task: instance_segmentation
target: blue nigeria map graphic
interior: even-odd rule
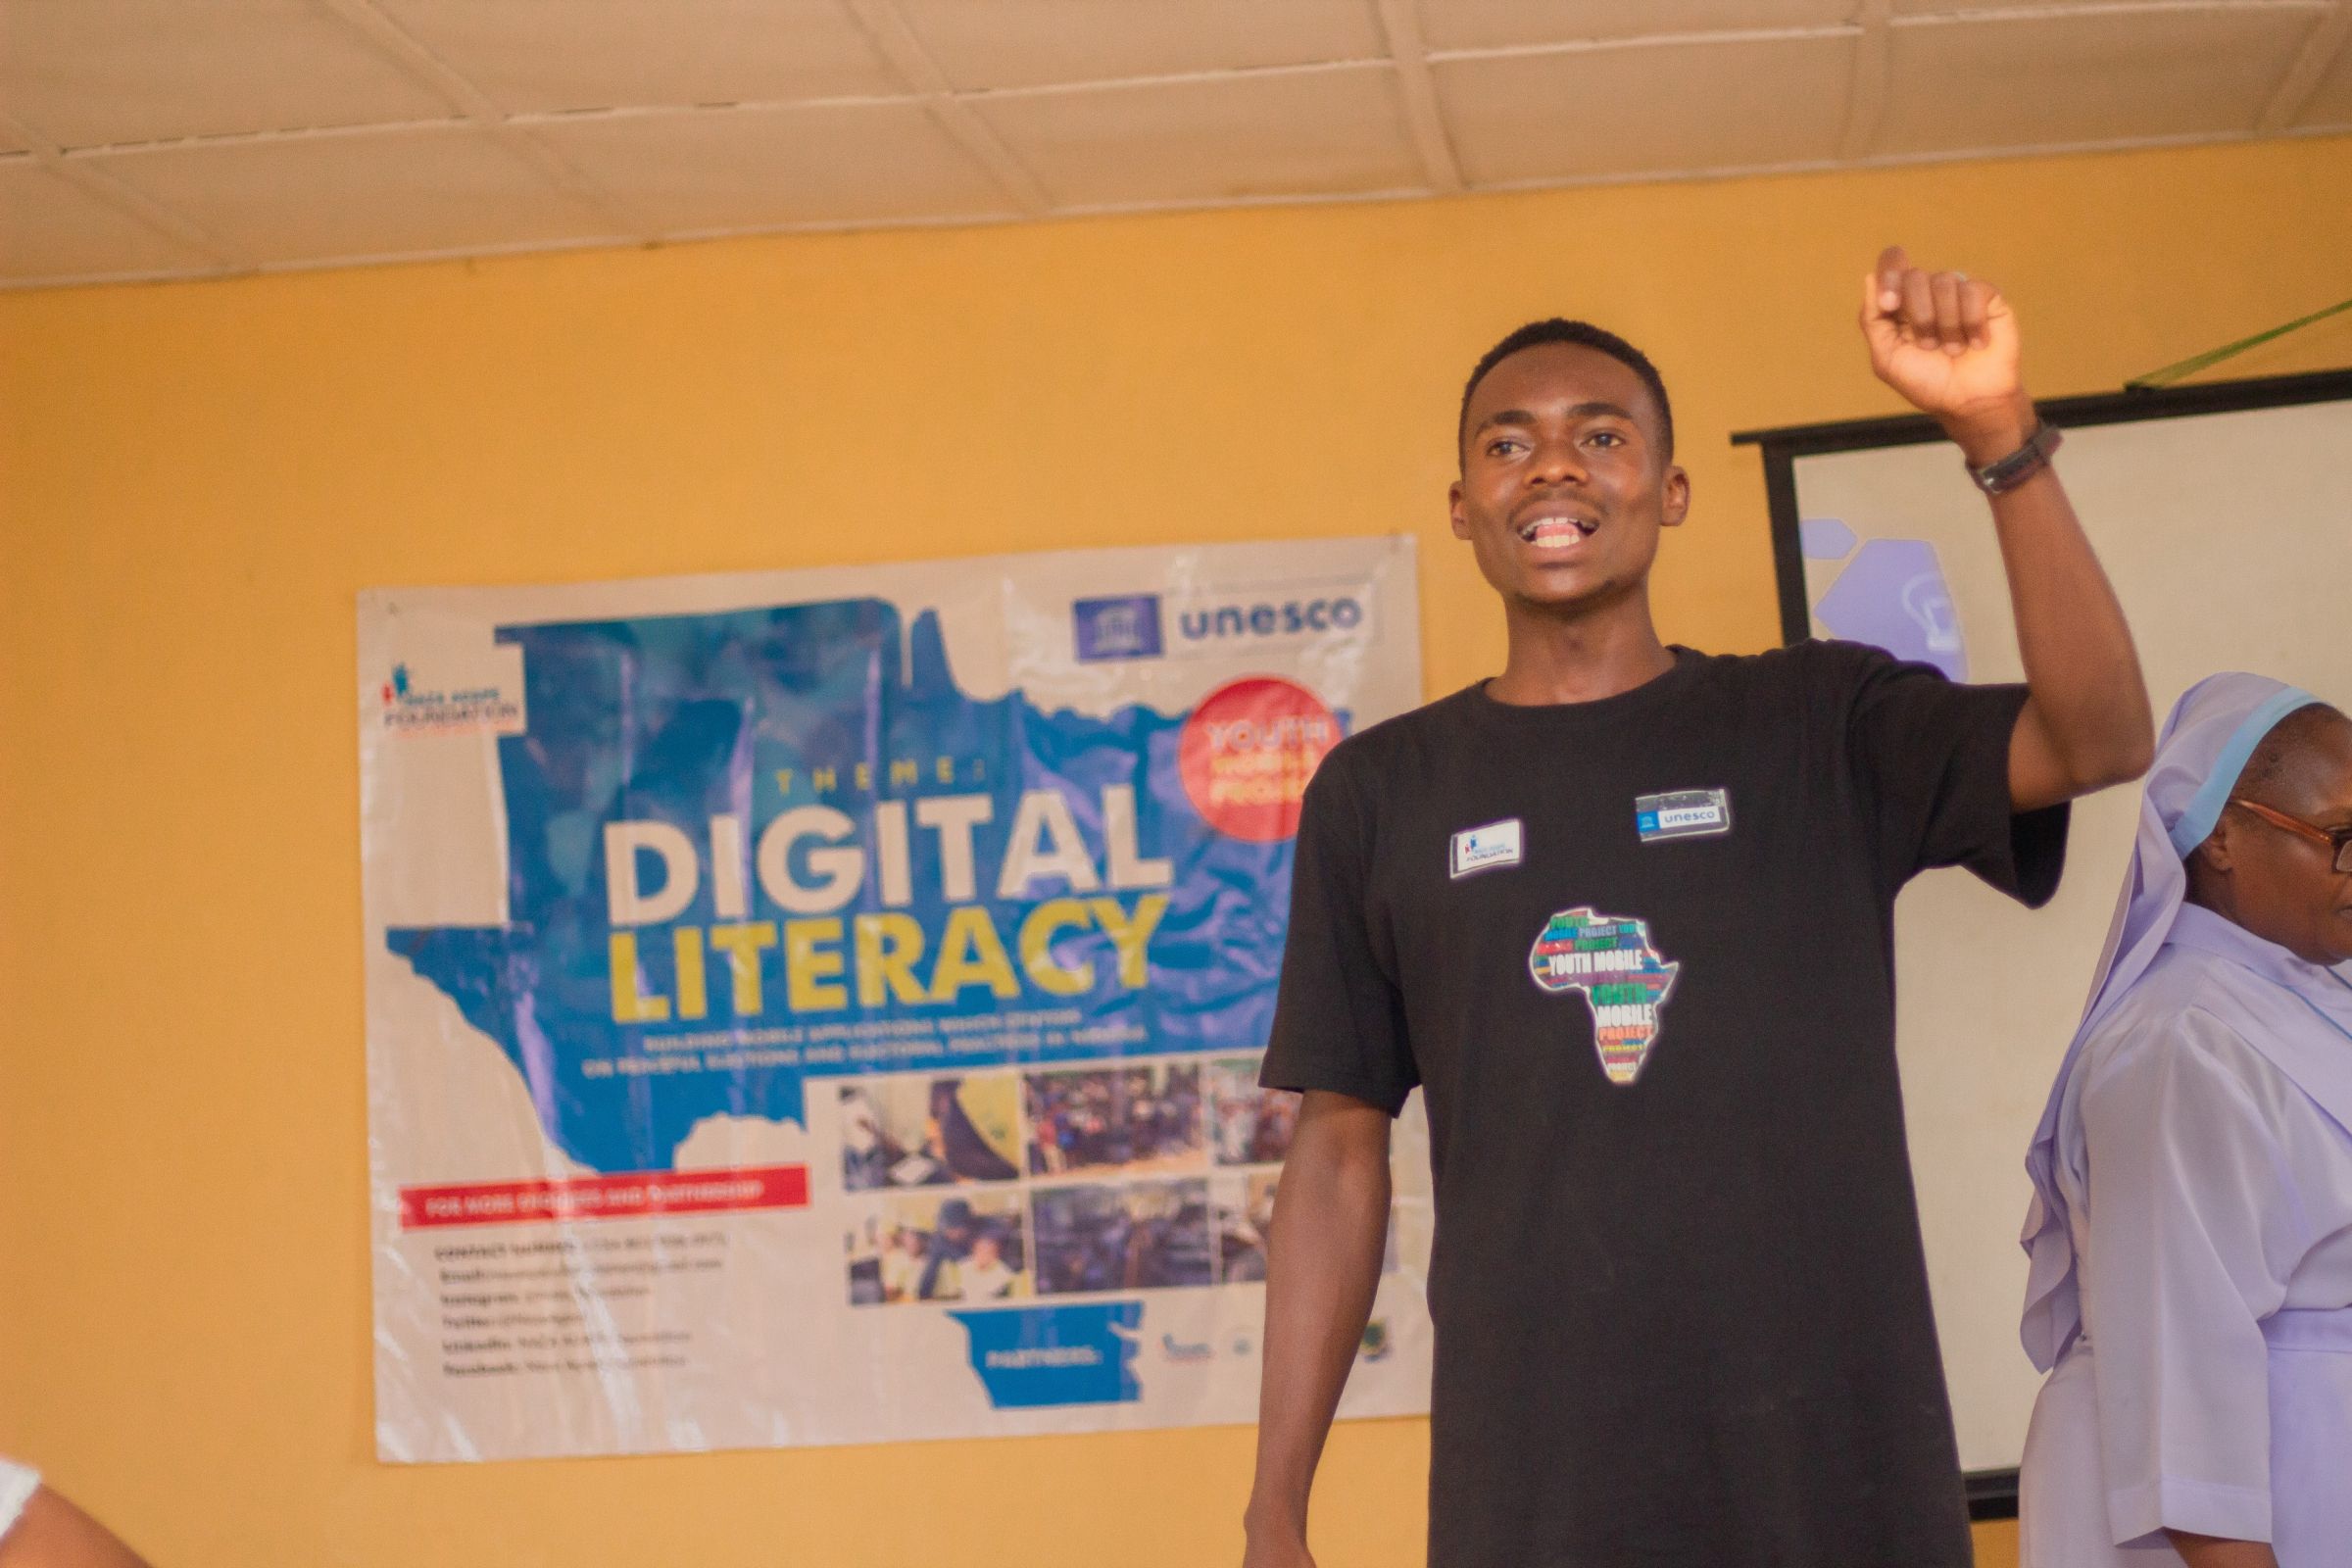
[[[1007,1409],[1140,1401],[1143,1389],[1133,1367],[1145,1303],[1130,1300],[949,1312],[967,1329],[968,1356],[995,1408]]]
[[[1291,870],[1292,843],[1249,844],[1209,829],[1187,799],[1175,760],[1183,718],[1133,705],[1102,717],[1038,710],[1021,693],[981,701],[958,690],[935,613],[906,623],[892,604],[866,599],[719,613],[505,627],[498,640],[521,647],[528,730],[498,741],[508,841],[509,925],[392,929],[387,944],[503,1052],[526,1084],[547,1136],[573,1158],[600,1172],[666,1169],[693,1125],[717,1113],[802,1122],[808,1077],[1166,1052],[1261,1049],[1270,1020]],[[812,804],[836,808],[856,824],[845,844],[867,854],[867,873],[838,921],[892,909],[921,925],[928,973],[954,919],[993,924],[1020,995],[967,981],[946,996],[863,992],[856,940],[837,932],[822,983],[839,1002],[814,1012],[788,1006],[787,944],[765,947],[760,1010],[737,1015],[727,954],[710,951],[708,975],[680,977],[672,927],[794,921],[752,880],[749,909],[721,913],[710,863],[711,817],[741,818],[747,848],[779,812]],[[1105,789],[1132,787],[1136,854],[1169,861],[1173,879],[1146,893],[1075,889],[1079,906],[1115,899],[1130,918],[1144,896],[1168,901],[1148,945],[1148,985],[1124,984],[1113,939],[1093,917],[1063,922],[1050,940],[1053,963],[1093,973],[1092,988],[1072,997],[1038,990],[1017,944],[1024,918],[1046,901],[1073,897],[1067,876],[1051,874],[1003,899],[996,878],[1025,790],[1061,795],[1099,873],[1108,855]],[[634,931],[648,993],[677,999],[681,977],[709,996],[702,1015],[618,1023],[604,828],[620,820],[667,823],[695,844],[703,871],[692,903],[669,921]],[[973,891],[952,910],[942,833],[910,833],[910,896],[889,905],[873,867],[877,802],[985,794],[992,816],[972,832]],[[675,1049],[682,1036],[750,1038],[787,1028],[806,1030],[807,1048],[734,1054]],[[1015,1046],[966,1027],[1017,1012],[1059,1013],[1061,1023]],[[796,846],[794,877],[806,881],[814,842]]]

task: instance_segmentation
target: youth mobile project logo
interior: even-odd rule
[[[1185,724],[1179,740],[1178,768],[1186,795],[1205,824],[1229,837],[1255,844],[1281,843],[1297,836],[1305,786],[1343,734],[1340,719],[1311,689],[1281,677],[1261,676],[1232,681],[1205,696]]]
[[[1596,912],[1587,906],[1553,913],[1531,949],[1530,969],[1537,984],[1547,993],[1576,992],[1583,994],[1592,1014],[1594,1044],[1604,1072],[1611,1083],[1623,1087],[1635,1083],[1660,1033],[1662,1007],[1679,974],[1680,964],[1667,960],[1653,949],[1643,920]]]

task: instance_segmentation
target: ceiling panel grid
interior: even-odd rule
[[[175,276],[797,229],[1001,221],[1107,212],[1417,196],[2352,129],[2352,0],[0,0],[0,286]]]

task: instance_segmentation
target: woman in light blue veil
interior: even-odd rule
[[[2036,1190],[2024,1240],[2032,1261],[2022,1337],[2047,1378],[2036,1404],[2020,1486],[2026,1568],[2107,1568],[2184,1561],[2196,1568],[2352,1568],[2352,723],[2309,694],[2249,674],[2201,681],[2173,710],[2144,788],[2134,856],[2082,1024],[2062,1065],[2027,1162]]]

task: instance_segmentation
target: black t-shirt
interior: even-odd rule
[[[1330,753],[1308,790],[1299,829],[1289,938],[1264,1080],[1270,1087],[1338,1091],[1395,1111],[1417,1083],[1426,1089],[1438,1206],[1428,1298],[1436,1326],[1430,1557],[1435,1568],[1936,1568],[1970,1564],[1970,1540],[1916,1213],[1894,1058],[1892,901],[1919,869],[1959,864],[2032,905],[2051,896],[2063,865],[2067,808],[2013,816],[2005,769],[2023,687],[1968,687],[1856,645],[1813,642],[1748,658],[1676,651],[1670,671],[1635,690],[1592,704],[1514,708],[1474,688],[1353,736]]]

